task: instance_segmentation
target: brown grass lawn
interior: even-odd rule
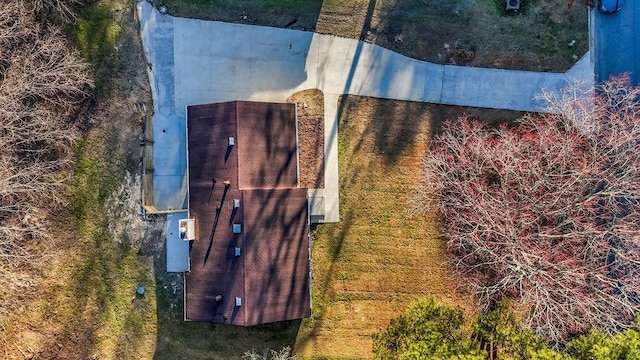
[[[418,181],[420,163],[428,148],[430,138],[444,119],[455,118],[467,111],[476,118],[493,120],[498,119],[511,120],[519,114],[499,111],[456,108],[426,104],[348,96],[342,99],[343,109],[339,124],[339,155],[341,223],[318,226],[313,233],[312,247],[313,295],[313,318],[303,320],[296,342],[295,350],[306,358],[366,358],[371,356],[371,334],[386,326],[390,319],[402,314],[412,300],[432,295],[448,304],[462,307],[467,314],[474,313],[473,299],[455,291],[457,281],[443,264],[447,257],[444,242],[439,236],[437,219],[411,216],[409,203]]]

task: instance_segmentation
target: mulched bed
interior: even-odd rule
[[[291,96],[287,102],[297,103],[298,117],[298,130],[299,152],[300,174],[300,185],[304,188],[324,188],[324,114],[323,101],[324,97],[321,91],[317,90],[305,90]]]

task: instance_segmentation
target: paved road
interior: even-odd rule
[[[604,81],[611,76],[627,72],[631,73],[632,80],[635,85],[640,85],[640,0],[620,0],[621,10],[613,14],[604,14],[597,10],[592,10],[590,15],[591,25],[591,51],[594,63],[594,69],[596,81]]]
[[[142,2],[139,6],[142,39],[147,57],[155,107],[154,124],[154,201],[158,209],[186,209],[187,192],[185,134],[185,110],[187,105],[235,100],[284,101],[296,91],[318,88],[325,94],[325,222],[339,222],[337,127],[337,113],[338,97],[343,94],[456,105],[542,112],[544,105],[534,99],[544,88],[551,91],[561,88],[569,78],[594,79],[588,54],[565,74],[532,72],[439,65],[409,58],[374,45],[351,39],[292,30],[178,18],[161,15],[146,2]]]

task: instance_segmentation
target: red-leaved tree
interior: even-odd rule
[[[419,211],[439,210],[442,218],[442,229],[456,269],[462,273],[482,304],[487,307],[501,297],[513,297],[526,309],[526,325],[556,344],[562,344],[572,335],[596,326],[612,333],[630,326],[640,307],[640,89],[631,85],[628,77],[624,76],[602,84],[595,90],[575,85],[558,94],[546,94],[545,99],[549,105],[549,114],[529,114],[514,124],[490,128],[476,121],[460,119],[445,124],[424,161],[424,176],[416,203]]]

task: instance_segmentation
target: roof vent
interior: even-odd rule
[[[233,224],[233,232],[234,234],[238,234],[241,233],[241,224]]]
[[[241,249],[239,247],[235,247],[234,251],[234,255],[237,257],[239,257],[241,254]]]
[[[238,199],[234,199],[233,202],[233,208],[235,209],[240,207],[240,200]]]
[[[240,297],[236,297],[235,300],[235,305],[236,307],[240,307],[242,305],[242,301]]]
[[[506,0],[506,9],[507,11],[512,10],[519,10],[521,1],[519,0]]]
[[[228,146],[234,146],[235,144],[235,138],[233,137],[229,137],[228,140]]]

